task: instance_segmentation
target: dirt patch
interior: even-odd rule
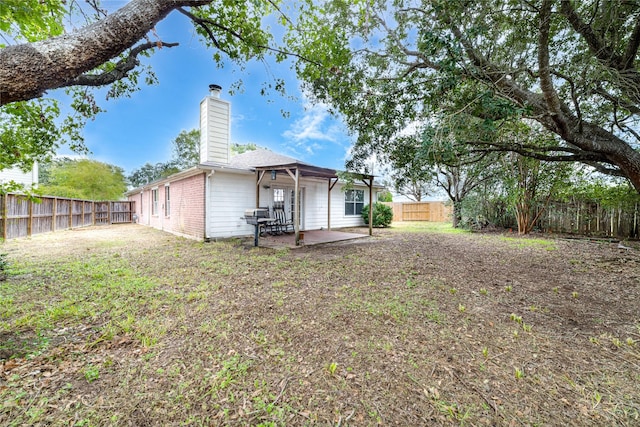
[[[638,425],[640,415],[640,248],[618,249],[616,244],[561,239],[543,240],[495,234],[453,234],[375,229],[373,237],[293,250],[256,248],[237,242],[199,243],[133,224],[65,232],[6,242],[3,247],[13,265],[8,281],[0,284],[2,316],[0,352],[0,424],[227,425]]]

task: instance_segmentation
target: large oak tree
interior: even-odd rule
[[[310,1],[306,12],[301,15],[306,36],[289,40],[307,56],[322,58],[323,68],[300,61],[298,70],[317,99],[330,104],[341,114],[358,137],[355,150],[363,155],[388,152],[395,137],[416,122],[445,121],[461,115],[471,115],[482,120],[487,129],[499,129],[506,121],[534,120],[555,137],[556,144],[542,146],[500,139],[476,140],[471,134],[465,142],[483,150],[507,150],[544,160],[585,163],[605,173],[627,177],[640,193],[640,77],[638,50],[640,46],[640,2],[624,0],[601,1],[547,0],[441,0],[357,1],[330,0],[319,6]]]

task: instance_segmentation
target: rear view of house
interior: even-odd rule
[[[247,209],[261,207],[282,213],[290,220],[297,235],[300,230],[315,230],[364,225],[360,212],[363,206],[375,200],[373,176],[360,174],[357,181],[345,192],[335,170],[312,165],[263,149],[251,151],[232,157],[230,147],[231,136],[230,129],[231,106],[229,102],[220,98],[221,86],[211,85],[209,94],[200,103],[200,163],[194,167],[128,192],[126,197],[136,202],[136,212],[139,223],[184,236],[202,240],[250,236],[254,231],[253,225],[247,224],[244,214]]]

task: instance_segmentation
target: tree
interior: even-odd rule
[[[197,129],[193,129],[189,131],[183,130],[179,134],[173,141],[173,160],[176,167],[180,170],[188,169],[197,165],[200,159],[200,131]]]
[[[47,195],[95,200],[120,200],[127,188],[126,182],[122,168],[93,160],[84,159],[78,160],[64,161],[54,165],[49,172],[47,183],[39,188],[40,193]]]
[[[84,4],[62,0],[22,0],[18,1],[3,1],[0,10],[0,40],[12,45],[0,44],[0,129],[1,135],[0,168],[17,165],[29,170],[34,161],[46,161],[64,141],[68,142],[73,150],[81,154],[87,153],[81,133],[84,124],[102,110],[92,93],[94,88],[108,86],[107,98],[125,96],[138,89],[140,83],[154,84],[156,80],[153,70],[141,65],[141,59],[161,49],[178,45],[160,40],[152,29],[171,12],[177,11],[191,21],[205,45],[216,49],[212,59],[220,66],[230,62],[240,65],[252,59],[262,60],[267,53],[274,53],[277,61],[284,60],[287,53],[276,46],[264,18],[274,13],[280,18],[277,22],[288,23],[287,18],[280,10],[277,1],[228,2],[223,0],[132,0],[110,15],[99,7],[99,1],[89,1]],[[64,89],[71,97],[72,113],[60,118],[62,109],[58,101],[44,97],[49,90]],[[267,88],[284,93],[282,79],[275,79]],[[78,23],[83,26],[73,28]]]
[[[466,113],[480,119],[487,128],[498,129],[506,123],[527,119],[534,120],[556,137],[553,145],[531,145],[500,139],[484,141],[469,137],[465,143],[487,150],[512,151],[544,161],[583,162],[604,173],[626,177],[640,193],[640,136],[636,125],[640,115],[640,75],[638,56],[640,44],[640,3],[620,0],[602,1],[543,0],[539,2],[440,0],[418,0],[410,2],[335,1],[317,6],[309,3],[301,15],[300,26],[307,29],[304,37],[290,38],[289,43],[306,57],[322,58],[322,67],[298,61],[297,70],[313,99],[332,105],[358,137],[357,144],[375,152],[379,143],[403,130],[414,120],[424,120],[437,112],[449,118]]]

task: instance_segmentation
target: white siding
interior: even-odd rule
[[[336,228],[365,225],[365,223],[361,216],[345,216],[345,192],[343,190],[344,185],[338,182],[331,192],[331,227]],[[359,189],[364,190],[364,204],[365,206],[369,204],[369,188],[364,185],[355,185],[354,183],[353,189]],[[373,202],[376,203],[376,190],[374,187]]]
[[[247,224],[244,218],[244,210],[255,207],[256,178],[254,174],[239,174],[216,171],[209,179],[209,197],[207,233],[208,237],[217,238],[236,237],[254,235],[254,226]]]
[[[224,164],[228,164],[230,159],[230,103],[212,96],[208,96],[200,103],[200,129],[201,133],[200,146],[200,161],[205,162],[210,161]]]
[[[13,181],[17,183],[23,184],[28,187],[38,184],[38,167],[35,163],[32,170],[28,172],[24,172],[20,169],[16,167],[12,168],[5,169],[0,172],[0,183],[6,183],[10,181]]]

